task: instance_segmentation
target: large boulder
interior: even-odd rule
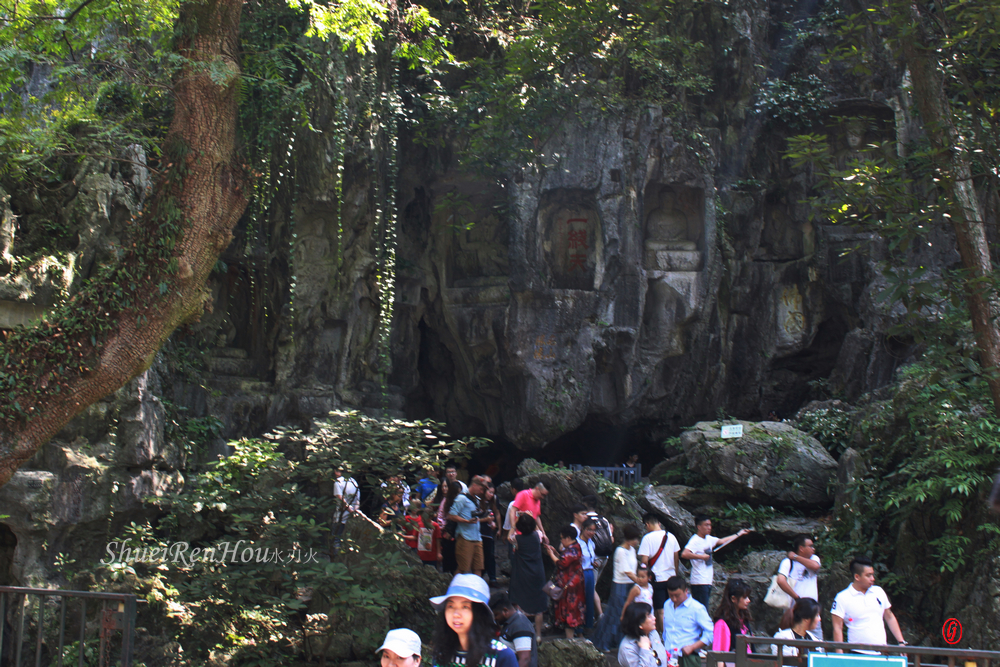
[[[538,654],[539,667],[606,667],[606,661],[604,655],[587,639],[576,638],[572,639],[560,639],[543,642],[539,645]]]
[[[806,535],[815,538],[826,533],[828,529],[826,525],[820,521],[808,518],[777,515],[756,529],[764,538],[779,546],[787,545],[791,549],[791,541],[799,535]]]
[[[776,572],[780,562],[788,552],[768,550],[748,553],[739,563],[740,573],[729,574],[729,578],[738,578],[747,582],[751,589],[751,604],[750,609],[756,631],[772,635],[778,631],[783,611],[769,606],[764,603],[764,598],[770,584],[770,579]]]
[[[827,507],[833,501],[828,488],[837,471],[837,463],[817,440],[787,424],[767,421],[759,423],[743,422],[743,437],[722,440],[719,422],[700,422],[680,436],[690,467],[714,482],[723,483],[751,500],[801,507]]]
[[[647,511],[657,515],[665,527],[676,536],[682,547],[694,532],[694,516],[679,504],[678,499],[682,499],[690,487],[678,486],[657,486],[647,485],[639,498],[639,505]]]

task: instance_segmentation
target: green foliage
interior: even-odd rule
[[[429,68],[452,56],[447,50],[451,40],[438,30],[440,23],[425,6],[410,4],[402,8],[398,4],[372,0],[349,0],[335,3],[319,2],[315,0],[288,0],[290,8],[306,12],[310,23],[306,36],[324,39],[335,38],[345,51],[353,48],[359,55],[375,52],[378,42],[389,38],[395,45],[395,55],[408,63],[411,68]]]
[[[720,512],[728,523],[740,527],[755,528],[759,528],[776,516],[776,512],[772,506],[751,506],[746,503],[742,502],[734,504],[727,502],[727,507]]]
[[[808,433],[816,438],[830,453],[835,458],[839,458],[843,451],[851,446],[850,436],[853,429],[850,413],[846,411],[833,408],[822,408],[807,412],[797,421],[797,428]]]
[[[53,658],[50,667],[76,667],[81,664],[87,667],[99,667],[100,661],[100,647],[98,638],[93,638],[83,642],[82,647],[83,656],[81,662],[81,644],[80,640],[69,643],[65,646],[61,663],[57,658]]]
[[[23,178],[61,179],[56,158],[75,154],[114,155],[127,144],[139,144],[153,157],[159,154],[158,142],[165,132],[164,104],[170,105],[162,90],[180,63],[170,55],[179,2],[175,0],[95,0],[91,2],[63,2],[59,0],[37,0],[17,3],[0,21],[0,106],[4,111],[0,124],[0,172]],[[38,76],[51,81],[52,85],[39,85]]]
[[[854,423],[852,433],[859,432],[858,441],[866,443],[867,472],[846,489],[848,502],[838,515],[834,536],[858,551],[872,553],[883,561],[891,561],[890,545],[879,542],[879,535],[896,534],[899,524],[915,519],[936,522],[938,537],[930,542],[934,564],[943,572],[962,568],[975,561],[977,550],[995,542],[997,536],[986,530],[974,544],[966,526],[975,519],[1000,459],[1000,419],[981,406],[989,404],[988,387],[979,375],[960,377],[953,365],[959,362],[931,348],[928,361],[907,367],[891,399],[868,407]]]
[[[231,656],[237,665],[285,665],[291,655],[310,655],[313,650],[332,632],[346,636],[364,656],[372,652],[388,626],[405,625],[429,635],[428,595],[439,594],[446,582],[412,558],[395,531],[385,531],[365,517],[351,518],[339,551],[331,551],[331,517],[339,516],[332,494],[333,471],[343,465],[368,491],[392,474],[417,475],[424,467],[463,457],[486,440],[450,440],[436,423],[377,420],[352,412],[331,414],[331,420],[318,422],[310,434],[283,428],[262,438],[233,442],[234,455],[216,462],[190,481],[182,494],[152,499],[165,514],[156,527],[132,525],[119,540],[129,548],[169,548],[183,539],[190,548],[167,554],[156,563],[102,564],[100,575],[111,580],[138,576],[152,613],[168,615],[187,659],[201,665],[210,652]]]
[[[564,118],[592,109],[604,112],[630,105],[662,104],[679,110],[686,95],[699,95],[709,89],[704,45],[685,34],[680,19],[690,9],[681,3],[629,0],[624,3],[601,0],[541,0],[520,16],[485,2],[482,13],[465,19],[480,40],[490,45],[488,53],[460,63],[466,82],[457,93],[443,89],[438,78],[422,81],[422,99],[426,106],[425,115],[417,129],[417,141],[435,145],[447,137],[461,137],[463,153],[470,164],[488,169],[532,160]]]
[[[767,115],[768,120],[779,122],[796,129],[805,129],[811,127],[831,107],[827,99],[830,93],[822,80],[816,75],[794,74],[787,79],[770,79],[764,83],[757,100],[757,110]]]
[[[210,414],[204,417],[186,417],[187,408],[174,404],[164,399],[163,404],[166,412],[165,427],[165,434],[168,440],[180,447],[187,457],[200,455],[214,439],[220,437],[224,425],[222,421]]]

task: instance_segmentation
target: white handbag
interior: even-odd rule
[[[779,575],[775,574],[771,579],[770,585],[764,598],[765,604],[778,609],[786,609],[790,607],[792,603],[792,597],[779,587],[777,580]]]

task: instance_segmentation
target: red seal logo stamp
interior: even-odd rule
[[[955,618],[951,618],[946,620],[942,628],[942,635],[945,642],[950,645],[957,644],[962,639],[962,624]]]

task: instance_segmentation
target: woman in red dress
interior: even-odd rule
[[[585,611],[586,607],[582,563],[582,551],[576,540],[576,529],[572,525],[564,527],[560,532],[561,553],[557,553],[551,545],[546,545],[550,557],[556,565],[555,583],[565,591],[562,596],[555,604],[555,617],[557,625],[564,625],[566,638],[572,638],[576,628],[583,626],[585,622]]]

